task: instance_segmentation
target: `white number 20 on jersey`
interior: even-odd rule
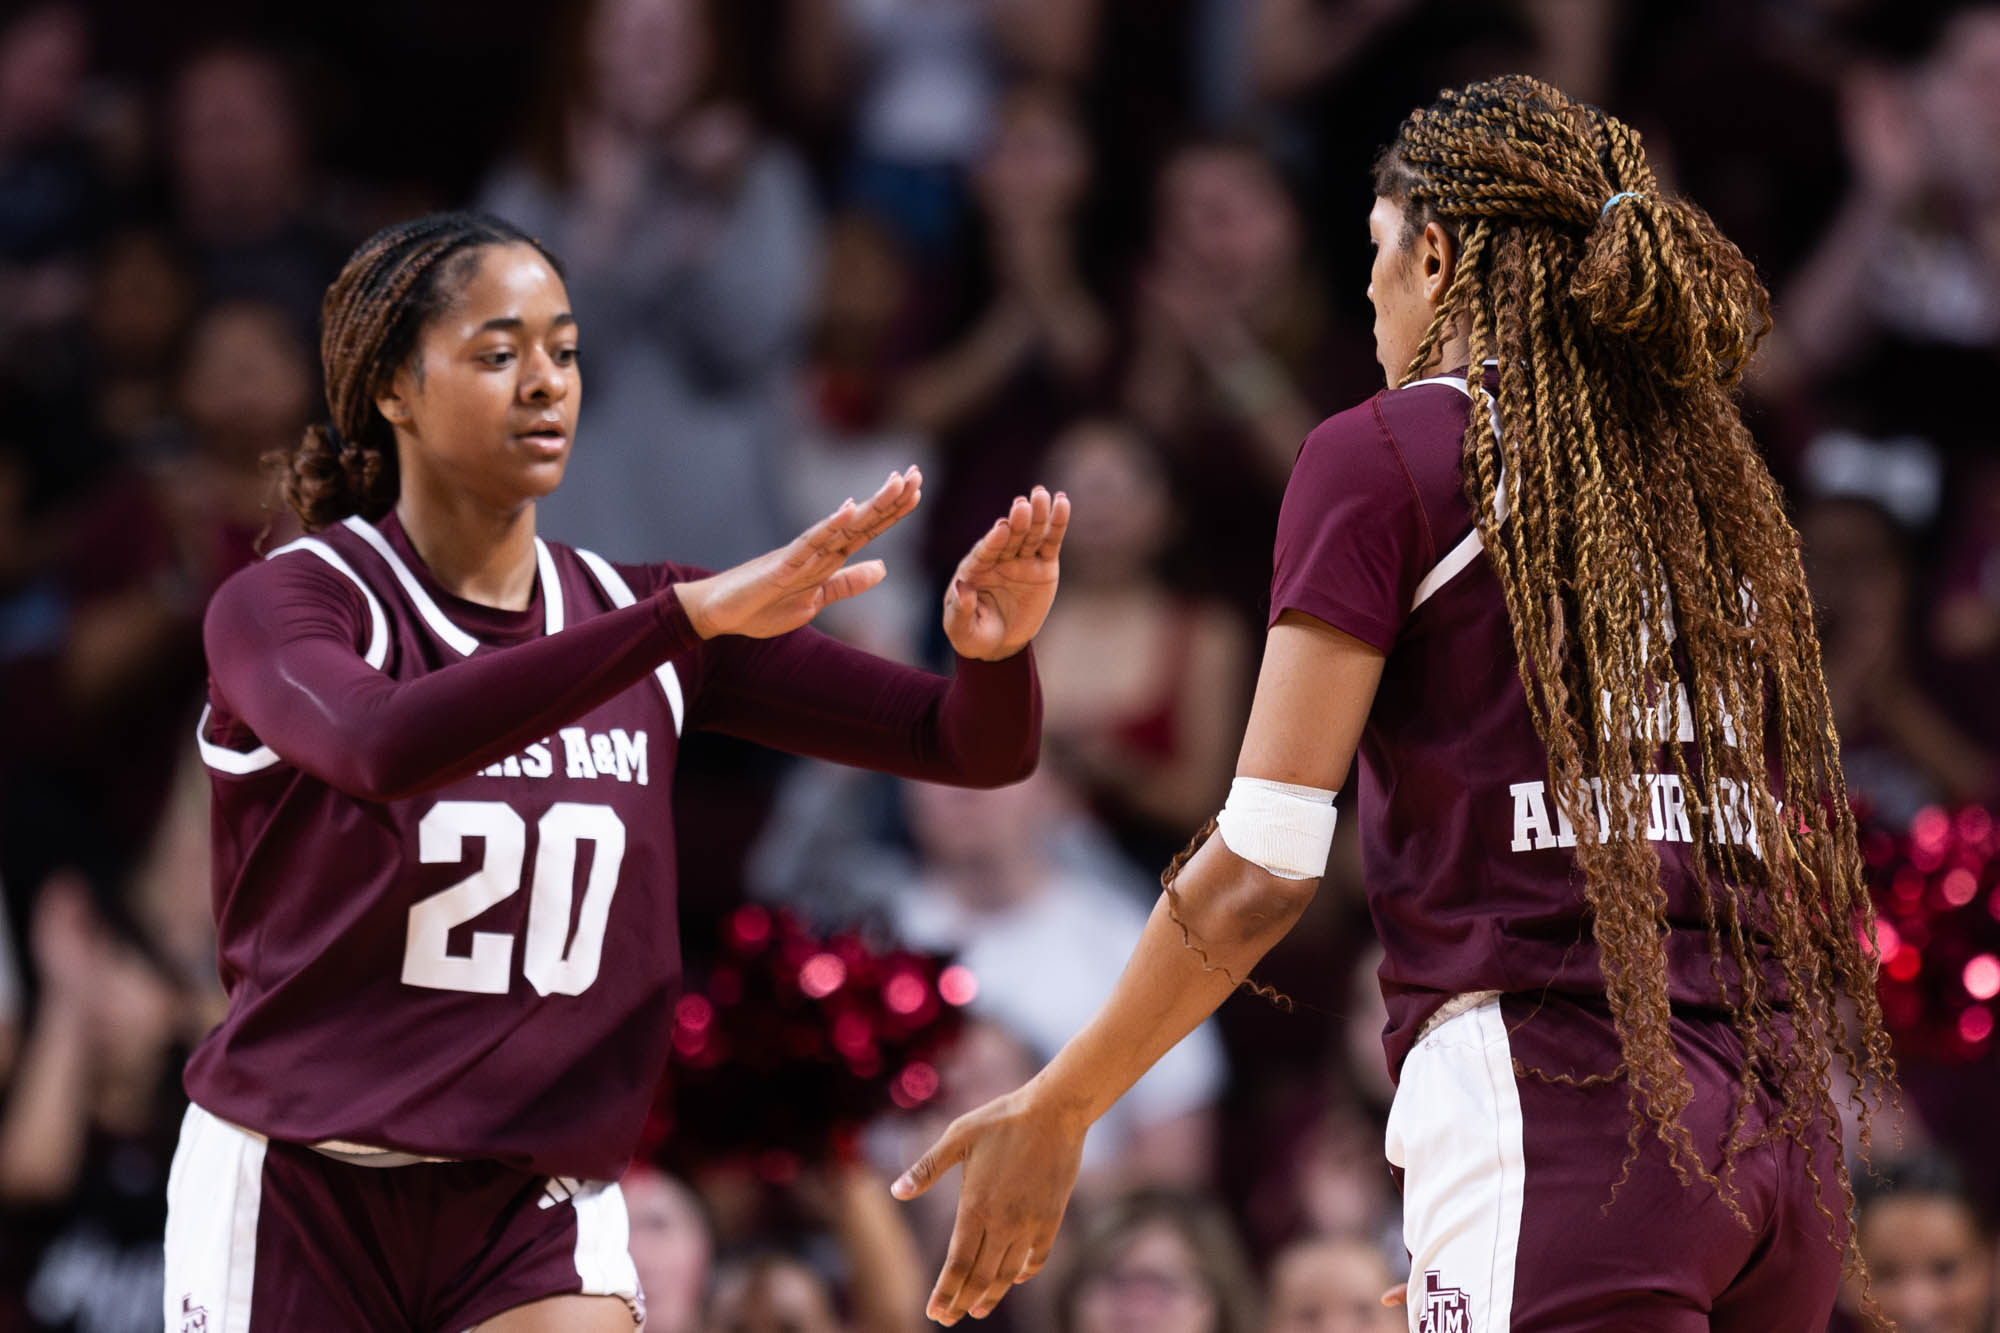
[[[468,955],[448,953],[449,932],[517,892],[523,880],[527,828],[521,816],[505,803],[488,801],[440,801],[418,824],[420,861],[429,865],[461,862],[465,838],[484,840],[481,868],[454,885],[414,904],[410,909],[401,981],[410,986],[501,995],[509,989],[515,940],[510,934],[474,931]],[[523,974],[539,994],[581,995],[597,978],[608,917],[626,844],[625,827],[611,808],[601,805],[562,802],[552,805],[537,823],[538,851],[533,868],[523,962]],[[573,939],[570,934],[577,850],[583,840],[595,846]]]

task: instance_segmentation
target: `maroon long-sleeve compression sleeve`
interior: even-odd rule
[[[715,658],[691,715],[691,723],[787,751],[924,780],[974,786],[996,786],[1021,779],[1033,771],[1039,754],[1041,697],[1030,649],[995,663],[959,657],[951,679],[891,663],[808,628],[769,640],[720,639],[708,646]]]
[[[284,760],[350,794],[381,801],[416,794],[516,752],[642,679],[668,657],[685,658],[696,686],[688,725],[725,732],[791,752],[928,780],[969,785],[1000,785],[1032,772],[1039,749],[1040,695],[1030,652],[994,664],[961,658],[951,679],[875,658],[809,628],[769,640],[699,639],[667,580],[701,574],[678,566],[626,570],[641,589],[659,583],[633,606],[576,622],[560,634],[486,651],[411,680],[393,680],[362,661],[369,612],[352,584],[321,560],[296,556],[269,561],[237,574],[217,595],[207,614],[205,637],[222,726],[239,723]]]
[[[643,679],[656,665],[701,643],[670,587],[631,606],[581,621],[559,634],[473,656],[411,680],[396,680],[369,667],[358,650],[369,614],[354,587],[326,563],[301,554],[270,560],[238,573],[217,593],[206,615],[204,635],[214,688],[231,713],[284,760],[352,795],[382,801],[421,792],[516,752]]]

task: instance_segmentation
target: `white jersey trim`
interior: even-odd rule
[[[430,596],[395,550],[374,526],[357,516],[350,516],[344,524],[362,537],[385,561],[428,626],[462,657],[469,657],[479,646],[477,639],[450,619]],[[545,608],[545,634],[558,634],[565,626],[565,607],[558,574],[549,548],[539,536],[535,540],[538,573]]]
[[[268,746],[260,746],[248,752],[239,752],[216,744],[208,740],[205,733],[212,713],[212,705],[205,704],[197,724],[196,739],[201,758],[208,767],[230,775],[241,776],[265,770],[281,762],[281,757]]]
[[[545,634],[552,636],[562,631],[565,624],[565,606],[559,578],[551,552],[539,535],[535,540],[538,570],[545,609]]]
[[[636,599],[629,586],[610,564],[595,552],[573,547],[574,552],[589,570],[614,606],[621,609],[634,604]],[[684,716],[684,700],[677,672],[670,661],[656,668],[654,674],[669,703],[677,737],[682,732]]]
[[[343,575],[361,592],[370,612],[370,636],[364,659],[370,667],[380,670],[386,660],[388,645],[387,621],[380,602],[368,584],[332,547],[314,537],[302,537],[269,553],[267,560],[295,551],[307,551],[317,556]]]
[[[386,618],[379,600],[365,581],[338,553],[317,538],[303,537],[269,552],[267,560],[296,551],[314,554],[339,572],[359,590],[368,608],[370,620],[369,643],[362,657],[370,667],[379,671],[386,660],[389,641]],[[199,752],[205,764],[218,771],[239,776],[261,771],[281,763],[281,757],[265,745],[246,752],[232,750],[209,741],[205,732],[213,710],[206,704],[197,725],[196,738]]]
[[[1472,564],[1483,549],[1483,542],[1476,525],[1422,579],[1415,590],[1409,610],[1413,612],[1441,588]],[[1472,398],[1467,379],[1462,376],[1439,376],[1412,382],[1404,388],[1413,388],[1428,385],[1447,385]],[[1495,522],[1504,521],[1509,511],[1504,467],[1493,503]],[[1497,403],[1489,395],[1488,406],[1496,439],[1501,429]]]
[[[358,516],[351,516],[344,521],[345,526],[364,539],[389,566],[393,574],[430,629],[462,657],[469,657],[478,648],[478,641],[445,615],[379,530]]]

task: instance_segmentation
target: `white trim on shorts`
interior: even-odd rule
[[[223,1120],[191,1102],[184,1119],[169,1178],[163,1311],[166,1333],[249,1333],[256,1271],[256,1245],[267,1138]],[[552,1178],[546,1185],[544,1208],[570,1203],[576,1218],[576,1241],[572,1257],[582,1296],[615,1296],[625,1303],[637,1327],[643,1324],[643,1299],[636,1267],[629,1253],[629,1219],[622,1192],[616,1183]]]
[[[218,1119],[198,1105],[188,1105],[168,1181],[168,1214],[165,1235],[164,1327],[167,1333],[249,1333],[256,1264],[256,1244],[267,1139]]]
[[[1509,1333],[1522,1214],[1525,1171],[1522,1115],[1508,1035],[1497,997],[1490,997],[1436,1025],[1405,1058],[1384,1138],[1388,1161],[1403,1168],[1404,1241],[1412,1257],[1406,1307],[1411,1333]]]
[[[636,1324],[644,1324],[643,1305],[637,1271],[629,1250],[629,1216],[620,1186],[615,1182],[587,1182],[569,1199],[577,1220],[577,1238],[573,1261],[582,1285],[582,1295],[613,1295],[622,1298],[632,1312]]]

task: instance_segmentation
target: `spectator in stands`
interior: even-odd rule
[[[949,568],[952,545],[976,536],[993,501],[1017,493],[1025,478],[1037,476],[1054,433],[1101,395],[1111,353],[1111,325],[1083,269],[1081,223],[1092,176],[1092,153],[1075,107],[1066,93],[1051,85],[1021,85],[1001,102],[993,135],[973,174],[976,245],[965,281],[968,315],[938,353],[914,369],[902,386],[896,410],[905,422],[938,437],[946,473],[929,497],[932,564],[939,573]]]
[[[12,1220],[0,1237],[1,1293],[17,1293],[22,1305],[11,1312],[0,1294],[0,1323],[10,1314],[36,1329],[89,1333],[134,1333],[159,1329],[167,1171],[184,1102],[178,1079],[185,1013],[175,984],[152,953],[146,934],[113,898],[97,895],[74,873],[61,873],[41,887],[31,935],[38,983],[37,1007],[0,1123],[0,1198]]]
[[[1798,515],[1808,574],[1822,619],[1822,647],[1829,697],[1842,740],[1842,760],[1849,790],[1886,823],[1900,828],[1925,804],[1979,800],[1993,795],[2000,775],[1993,758],[1960,727],[1926,688],[1921,653],[1924,642],[1922,618],[1914,603],[1913,568],[1907,534],[1881,500],[1860,494],[1835,492],[1811,499]]]
[[[629,1247],[646,1299],[647,1326],[654,1333],[705,1333],[714,1259],[714,1237],[700,1197],[682,1181],[646,1163],[638,1163],[620,1181],[629,1220]]]
[[[1259,1326],[1257,1295],[1248,1263],[1224,1213],[1201,1197],[1158,1192],[1141,1192],[1114,1202],[1073,1239],[1067,1266],[1056,1281],[1058,1333],[1250,1333]]]
[[[86,250],[105,220],[104,188],[96,163],[79,133],[83,84],[90,56],[90,36],[82,8],[65,3],[27,5],[0,27],[0,346],[11,356],[35,356],[37,349],[21,344],[61,326],[80,310],[86,294]]]
[[[1148,869],[1163,866],[1226,795],[1249,696],[1252,666],[1245,627],[1220,603],[1177,587],[1162,568],[1162,558],[1180,530],[1180,519],[1165,461],[1134,424],[1114,417],[1082,419],[1059,437],[1049,464],[1054,483],[1095,520],[1073,537],[1063,593],[1037,644],[1045,698],[1044,728],[1050,758],[1082,786],[1129,854]]]
[[[1994,1232],[1978,1215],[1954,1164],[1941,1156],[1923,1155],[1883,1164],[1872,1176],[1865,1172],[1857,1175],[1857,1224],[1859,1248],[1869,1270],[1870,1291],[1883,1319],[1869,1316],[1862,1293],[1851,1282],[1842,1299],[1841,1310],[1869,1333],[1991,1333],[1995,1326]]]
[[[292,72],[274,53],[251,45],[223,44],[199,53],[176,74],[167,103],[165,144],[177,238],[192,257],[204,300],[247,299],[272,303],[289,313],[302,329],[316,327],[321,294],[339,267],[347,247],[321,221],[325,203],[313,156],[310,132]]]
[[[1815,248],[1776,302],[1776,329],[1755,367],[1759,392],[1773,399],[1822,395],[1856,428],[1877,433],[1918,431],[1951,448],[1982,445],[1983,395],[1975,378],[2000,336],[2000,5],[1965,6],[1937,25],[1926,55],[1906,67],[1866,58],[1855,62],[1842,83],[1843,119],[1854,184]],[[1926,391],[1910,395],[1904,386],[1920,375]]]
[[[791,1191],[792,1202],[803,1207],[819,1229],[790,1249],[763,1248],[721,1266],[709,1328],[714,1333],[918,1333],[922,1327],[923,1274],[908,1223],[891,1201],[883,1179],[861,1165],[845,1164],[808,1172]]]
[[[1081,818],[1060,779],[1046,769],[1012,787],[969,795],[928,783],[907,786],[907,808],[920,859],[917,881],[893,900],[897,933],[914,947],[954,953],[979,981],[972,1011],[999,1024],[1040,1059],[1061,1046],[1109,991],[1147,920],[1144,900],[1127,888],[1130,881],[1062,855],[1061,833]],[[1203,1028],[1169,1054],[1095,1130],[1084,1146],[1082,1191],[1100,1196],[1145,1184],[1202,1185],[1212,1170],[1214,1109],[1226,1071],[1213,1030]]]
[[[1355,1239],[1317,1236],[1289,1245],[1271,1264],[1266,1333],[1401,1333],[1409,1327],[1403,1310],[1384,1306],[1381,1296],[1399,1281],[1380,1248]]]
[[[771,548],[786,537],[772,492],[817,273],[817,219],[804,171],[792,152],[759,131],[716,58],[711,0],[597,0],[571,7],[549,69],[548,94],[516,156],[487,182],[482,206],[547,241],[570,265],[566,280],[580,321],[589,331],[591,447],[576,456],[561,492],[541,505],[539,517],[548,536],[589,543],[614,560],[682,559],[720,569]]]

